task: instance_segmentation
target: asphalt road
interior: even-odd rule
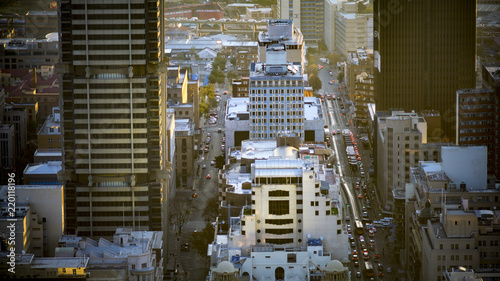
[[[391,268],[390,259],[387,235],[388,230],[379,226],[373,238],[368,236],[368,231],[364,231],[363,235],[367,245],[369,256],[366,260],[362,258],[362,248],[359,237],[354,228],[354,219],[362,219],[363,207],[366,206],[366,198],[370,199],[370,209],[367,208],[368,218],[373,221],[379,219],[377,201],[371,193],[372,187],[369,183],[365,192],[362,188],[358,189],[354,188],[357,181],[369,181],[360,178],[359,171],[351,169],[345,151],[342,134],[330,135],[331,143],[331,147],[335,152],[337,156],[337,171],[341,178],[342,190],[345,204],[351,205],[346,209],[350,214],[350,223],[353,228],[352,234],[355,242],[355,247],[351,247],[351,250],[357,250],[359,259],[360,267],[355,267],[353,261],[351,264],[351,276],[352,280],[371,280],[364,275],[364,261],[371,261],[374,268],[374,280],[393,280],[393,275],[387,272],[386,268]],[[323,94],[327,93],[331,95],[334,94],[342,99],[328,100],[327,98],[322,104],[323,113],[326,117],[325,124],[328,125],[330,132],[347,129],[353,131],[354,136],[358,136],[357,128],[351,126],[350,114],[341,114],[341,109],[340,105],[343,103],[347,113],[349,106],[345,95],[339,91],[339,84],[335,83],[331,86],[328,82],[332,79],[337,82],[337,71],[333,69],[333,75],[329,75],[330,70],[325,68],[319,71],[318,76],[321,79],[323,87],[318,92]],[[362,149],[361,141],[358,140],[358,146],[366,174],[369,169],[369,156],[372,151]],[[369,239],[375,240],[375,251],[369,250]],[[382,264],[384,269],[380,271],[384,273],[383,279],[379,277],[378,263]],[[374,253],[378,253],[382,256],[378,262],[374,261]],[[360,278],[356,277],[357,271],[361,274]],[[361,199],[357,198],[360,193],[364,197]]]

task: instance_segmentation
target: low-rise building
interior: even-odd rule
[[[349,95],[349,99],[352,101],[356,100],[356,82],[360,81],[357,76],[363,73],[363,79],[367,79],[367,77],[371,76],[371,80],[373,80],[374,69],[373,62],[373,50],[365,47],[359,47],[354,50],[347,51],[347,57],[345,65],[345,72],[344,79]],[[373,94],[373,83],[371,91]],[[337,81],[340,83],[343,81]],[[366,81],[369,82],[374,82],[370,81]]]
[[[88,280],[89,275],[87,269],[88,264],[90,257],[38,257],[33,254],[21,254],[15,256],[15,275],[16,279],[27,280],[60,280],[72,280],[81,281]],[[12,278],[12,273],[7,272],[7,260],[9,259],[5,254],[0,257],[0,277],[4,280]]]
[[[232,97],[248,97],[249,95],[249,77],[243,76],[239,79],[233,79],[232,82]]]
[[[28,164],[23,172],[23,178],[24,184],[29,185],[57,185],[62,184],[57,177],[58,172],[62,170],[62,161],[49,161],[45,163],[32,163]]]
[[[133,231],[129,228],[118,228],[115,233],[112,242],[103,238],[96,240],[89,238],[82,239],[72,236],[63,236],[56,251],[57,256],[65,256],[73,254],[76,257],[89,257],[87,268],[91,280],[107,280],[111,281],[126,280],[149,280],[158,281],[163,280],[163,231]]]

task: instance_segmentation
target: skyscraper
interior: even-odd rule
[[[442,128],[447,137],[454,138],[455,110],[455,96],[458,89],[475,87],[476,5],[476,0],[454,0],[436,1],[430,0],[408,1],[374,0],[374,44],[376,91],[375,98],[377,111],[387,111],[393,109],[402,109],[406,111],[430,109],[438,110],[442,117]]]
[[[60,0],[60,63],[57,67],[61,83],[61,102],[63,142],[63,169],[59,178],[64,181],[65,209],[65,225],[67,234],[98,237],[112,237],[117,227],[131,227],[135,230],[161,230],[166,218],[162,217],[166,193],[166,172],[167,160],[163,157],[165,126],[164,122],[166,95],[160,70],[165,68],[163,64],[164,0],[117,0],[111,1],[81,0]]]

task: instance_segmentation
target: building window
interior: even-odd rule
[[[269,214],[278,215],[282,215],[289,214],[289,201],[287,200],[270,200],[269,203],[269,210],[268,208]]]
[[[315,212],[316,217],[317,216],[319,216],[319,211],[317,209]]]
[[[48,143],[52,143],[53,141],[52,137],[51,139],[50,137],[48,140]]]

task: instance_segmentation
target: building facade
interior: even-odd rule
[[[278,0],[277,5],[278,6],[277,15],[278,19],[286,19],[293,20],[297,28],[301,30],[304,36],[304,40],[305,40],[312,44],[316,44],[324,39],[324,31],[325,27],[324,22],[324,16],[325,12],[324,5],[324,0]]]
[[[45,150],[61,150],[62,137],[61,135],[60,108],[55,106],[52,110],[52,114],[46,120],[40,129],[37,135],[38,143],[38,149]]]
[[[403,110],[407,111],[438,110],[442,117],[442,130],[441,137],[445,137],[452,141],[455,137],[455,97],[457,89],[474,88],[475,84],[476,10],[476,1],[466,0],[457,1],[451,0],[437,2],[432,0],[418,1],[399,1],[396,6],[391,0],[374,0],[374,50],[376,89],[376,101],[377,111]]]
[[[276,47],[271,51],[266,51],[266,63],[262,63],[252,64],[250,76],[249,96],[250,102],[250,139],[274,139],[280,134],[292,134],[304,140],[304,75],[300,66],[295,64],[287,63],[286,59],[287,55],[284,44]]]
[[[342,9],[337,12],[335,18],[336,22],[335,27],[335,50],[344,56],[347,56],[348,52],[356,51],[357,48],[364,48],[373,49],[373,14],[369,13],[358,13],[357,8],[357,3],[355,2],[342,3]]]
[[[162,141],[166,132],[164,119],[166,105],[165,78],[161,73],[167,70],[163,62],[164,44],[164,1],[146,0],[116,1],[111,5],[106,3],[78,4],[69,0],[60,1],[59,30],[61,34],[60,63],[55,67],[60,76],[62,106],[61,117],[63,140],[63,170],[59,173],[65,188],[65,217],[66,233],[87,236],[112,237],[117,227],[156,231],[161,230],[166,223],[166,185],[168,178],[168,162],[163,156],[166,144]]]

